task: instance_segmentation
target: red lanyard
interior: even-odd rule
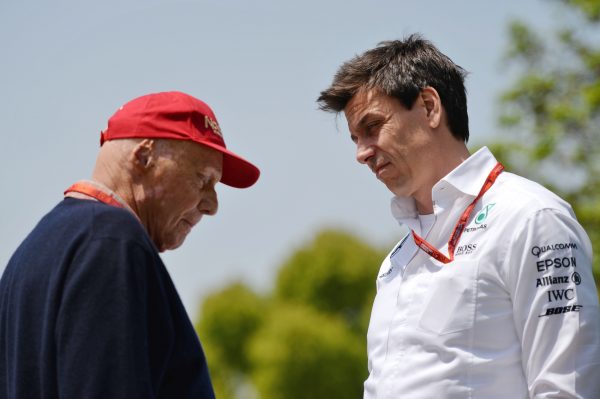
[[[124,208],[124,205],[109,194],[90,184],[85,182],[77,182],[65,190],[64,194],[71,192],[77,192],[94,198],[103,203],[114,206],[120,208]]]
[[[413,231],[412,234],[415,242],[418,247],[432,257],[445,264],[452,262],[454,259],[454,251],[470,216],[477,202],[489,189],[494,183],[499,174],[504,170],[504,166],[500,163],[497,164],[492,171],[491,171],[477,196],[466,209],[461,216],[456,225],[448,243],[448,249],[449,257],[446,256]]]

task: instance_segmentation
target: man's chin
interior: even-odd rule
[[[187,235],[182,238],[174,241],[172,242],[155,243],[160,253],[167,251],[168,250],[173,250],[179,248],[184,242]]]
[[[399,185],[395,182],[389,183],[384,182],[389,191],[393,193],[396,197],[404,197],[402,198],[410,197],[412,196],[411,192],[408,190],[406,186]]]
[[[389,191],[396,195],[401,191],[398,186],[395,182],[384,179],[379,179],[387,188]]]

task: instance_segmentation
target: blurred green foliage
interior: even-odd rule
[[[206,349],[214,386],[219,399],[248,398],[275,399],[299,399],[362,398],[362,383],[367,378],[366,333],[370,311],[375,292],[375,278],[385,251],[374,248],[351,234],[333,230],[323,230],[313,240],[295,251],[283,262],[278,274],[273,292],[264,296],[259,295],[243,284],[235,283],[211,295],[204,301],[196,328]]]
[[[358,333],[366,333],[370,308],[375,292],[375,275],[385,253],[381,253],[359,239],[348,234],[335,231],[322,231],[310,246],[297,250],[283,265],[278,275],[275,293],[277,300],[294,303],[308,304],[320,312],[341,317],[345,323]],[[369,306],[365,313],[365,304]]]
[[[236,369],[241,372],[247,372],[250,366],[246,351],[249,339],[263,323],[266,314],[267,298],[261,298],[249,288],[241,283],[235,283],[220,291],[220,292],[205,299],[203,306],[202,318],[197,328],[203,332],[203,338],[208,341],[217,342],[221,356],[236,365]]]
[[[506,130],[506,134],[490,147],[499,159],[512,171],[542,183],[565,199],[572,205],[579,220],[590,236],[594,249],[594,274],[598,286],[600,282],[600,0],[564,0],[556,2],[564,11],[564,22],[558,21],[553,33],[539,33],[522,21],[513,21],[509,27],[510,45],[505,57],[508,72],[515,77],[510,88],[502,94],[500,123]]]
[[[249,355],[254,366],[251,373],[261,398],[284,399],[329,398],[360,398],[362,394],[362,384],[367,375],[365,338],[353,332],[342,318],[324,314],[307,304],[292,305],[281,303],[273,309],[259,332],[254,336],[249,348]]]

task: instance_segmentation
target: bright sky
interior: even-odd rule
[[[537,26],[548,27],[561,13],[553,2],[509,0],[500,2],[473,0],[443,1],[359,1],[351,0],[283,2],[274,0],[228,1],[105,0],[101,1],[7,1],[0,2],[0,91],[0,121],[2,125],[3,154],[0,158],[1,203],[0,242],[0,272],[15,249],[44,214],[62,199],[62,191],[76,180],[90,177],[99,144],[99,133],[118,106],[135,97],[155,91],[182,90],[207,102],[214,108],[229,147],[260,166],[263,176],[253,188],[242,191],[219,185],[220,207],[218,215],[203,220],[180,249],[162,255],[190,315],[195,318],[202,297],[232,281],[241,280],[263,291],[270,288],[281,261],[324,226],[344,227],[376,245],[388,246],[398,238],[399,230],[388,209],[391,195],[367,168],[356,163],[345,120],[316,110],[315,98],[328,86],[339,64],[385,40],[399,38],[419,31],[470,73],[467,81],[472,145],[483,144],[498,131],[494,109],[498,92],[507,85],[507,72],[500,59],[507,42],[506,26],[511,17],[521,17]]]

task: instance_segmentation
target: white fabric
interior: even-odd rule
[[[459,242],[452,263],[444,265],[417,249],[410,235],[392,250],[381,266],[368,334],[368,362],[370,375],[365,384],[364,399],[525,398],[600,398],[600,310],[591,268],[592,246],[568,204],[538,184],[504,171],[477,205]],[[486,178],[497,162],[487,148],[482,148],[433,187],[435,221],[427,237],[427,241],[447,255],[447,242],[458,218],[478,193]],[[393,198],[392,213],[401,224],[420,233],[420,223],[413,199]]]
[[[420,222],[421,232],[422,236],[425,238],[431,229],[435,221],[435,214],[429,214],[423,215],[419,214],[418,217]]]

